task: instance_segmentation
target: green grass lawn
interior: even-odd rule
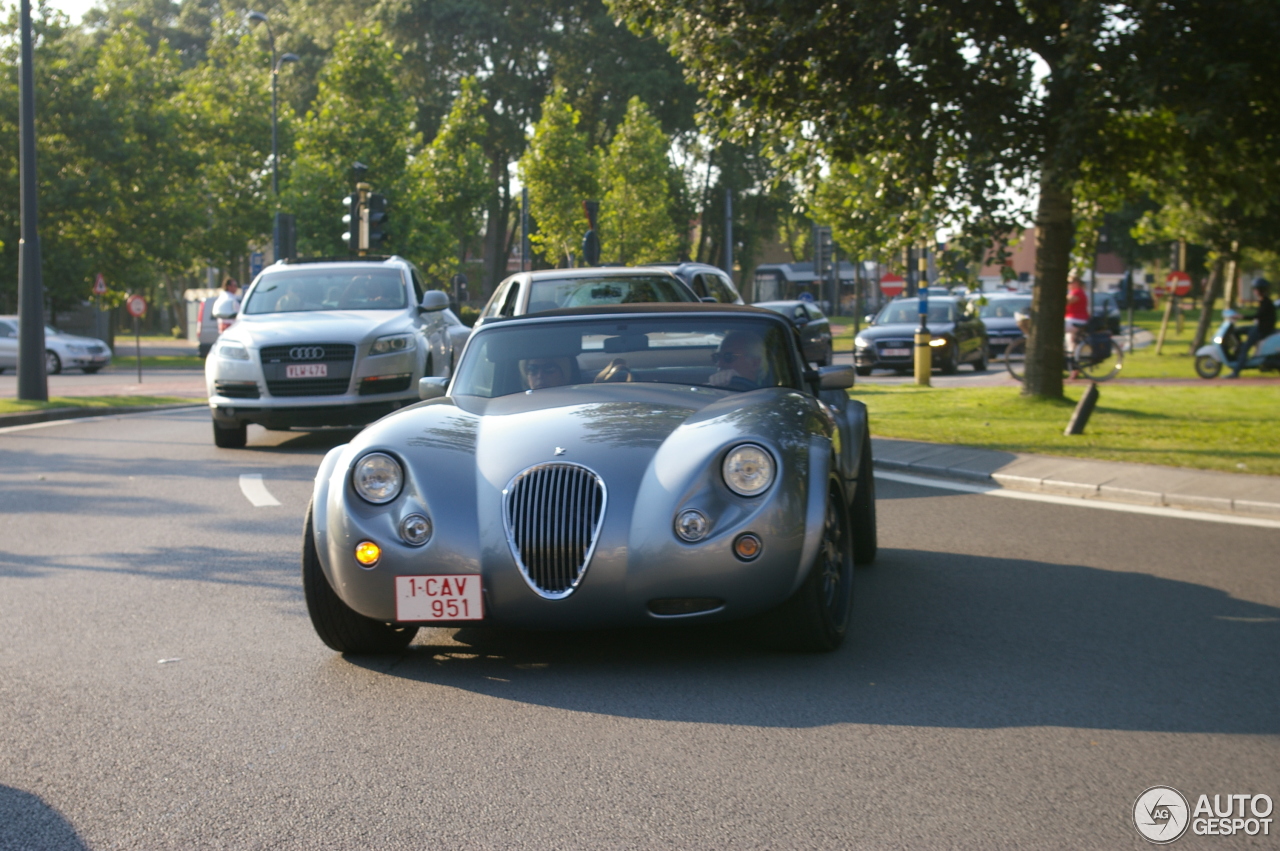
[[[1194,386],[1125,386],[1121,381],[1100,384],[1100,399],[1084,435],[1068,437],[1062,433],[1084,388],[1069,387],[1067,401],[1055,402],[1022,398],[1015,387],[933,388],[857,385],[850,394],[868,405],[873,435],[1030,453],[1146,463],[1226,471],[1280,475],[1280,441],[1276,434],[1276,412],[1280,410],[1280,386],[1239,386],[1217,381]]]
[[[11,399],[0,399],[0,414],[18,413],[48,409],[74,407],[83,407],[108,409],[119,407],[149,406],[175,404],[196,404],[199,400],[187,398],[162,396],[80,396],[78,397],[52,397],[46,402],[31,401]]]
[[[182,356],[153,356],[145,355],[140,359],[143,369],[166,368],[191,368],[203,370],[205,361],[196,355]],[[138,358],[130,352],[115,355],[112,362],[115,371],[126,371],[130,369],[136,369]]]

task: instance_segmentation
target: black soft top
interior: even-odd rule
[[[485,324],[530,321],[547,318],[557,318],[583,316],[658,315],[686,314],[693,315],[716,314],[779,317],[773,311],[746,305],[692,302],[678,303],[651,303],[608,305],[562,308],[510,317],[490,317]]]

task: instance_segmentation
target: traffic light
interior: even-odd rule
[[[358,191],[342,199],[347,212],[343,216],[344,233],[342,237],[347,246],[349,253],[353,254],[360,248],[361,200],[363,193]]]
[[[361,249],[372,249],[384,241],[389,239],[390,232],[385,226],[388,219],[388,203],[386,197],[377,193],[370,193],[367,197],[366,205],[367,227],[367,240]]]

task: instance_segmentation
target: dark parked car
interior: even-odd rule
[[[424,402],[385,417],[326,455],[317,473],[303,541],[303,582],[308,609],[319,638],[340,653],[398,652],[421,627],[592,628],[718,622],[771,612],[763,626],[792,648],[819,651],[838,647],[851,620],[853,564],[873,561],[877,547],[871,446],[865,406],[844,394],[855,378],[847,365],[806,370],[792,328],[776,313],[737,305],[651,304],[567,309],[491,321],[474,331],[451,382],[429,377],[419,383]],[[843,406],[820,401],[819,393],[843,397]]]
[[[984,295],[978,294],[971,300],[985,326],[988,336],[988,345],[990,356],[998,358],[1003,355],[1009,344],[1024,336],[1016,321],[1015,312],[1029,312],[1032,299],[1030,295],[1006,293],[993,293]]]
[[[970,363],[976,371],[986,371],[989,357],[988,339],[985,325],[963,298],[931,296],[928,301],[928,327],[932,337],[931,343],[933,367],[945,374],[953,374],[961,363]],[[854,360],[857,373],[864,376],[879,368],[906,372],[914,368],[914,333],[919,324],[918,300],[913,297],[893,300],[855,337]]]
[[[716,302],[740,304],[744,303],[730,276],[720,268],[704,263],[687,262],[670,266],[663,264],[654,264],[669,269],[687,285],[702,300],[712,299]]]
[[[833,356],[833,348],[830,322],[817,305],[811,302],[793,300],[791,301],[779,301],[757,302],[755,306],[768,309],[787,317],[799,332],[806,361],[822,365],[831,365]]]

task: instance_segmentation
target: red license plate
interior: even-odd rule
[[[327,377],[327,365],[323,363],[315,363],[313,364],[292,364],[286,365],[286,378],[320,378]]]

